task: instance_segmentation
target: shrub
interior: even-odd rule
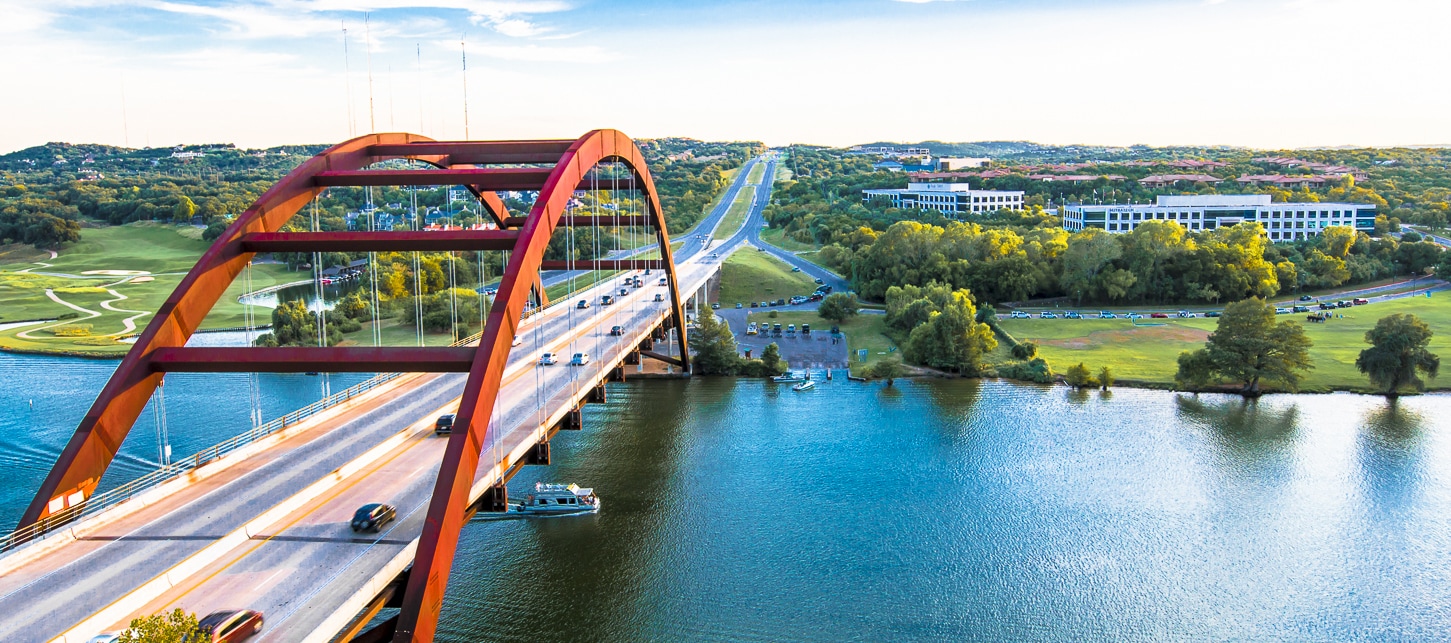
[[[1036,358],[1030,361],[1014,363],[997,367],[998,376],[1010,379],[1046,384],[1053,382],[1053,373],[1045,360],[1041,358]]]
[[[1029,341],[1024,341],[1013,346],[1011,350],[1012,356],[1017,359],[1026,361],[1034,359],[1037,355],[1037,351],[1038,347],[1036,343]]]
[[[85,337],[91,335],[92,324],[71,324],[69,325],[59,326],[52,328],[50,332],[57,337]]]

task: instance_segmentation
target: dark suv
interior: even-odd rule
[[[456,414],[444,414],[437,418],[435,426],[435,433],[438,435],[445,435],[450,434],[456,417]]]

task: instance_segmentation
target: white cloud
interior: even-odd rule
[[[558,47],[547,47],[532,45],[486,45],[470,47],[470,52],[476,51],[482,55],[503,60],[560,63],[600,63],[618,61],[621,57],[618,53],[596,46]]]

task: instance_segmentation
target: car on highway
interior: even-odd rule
[[[440,415],[435,421],[435,435],[445,435],[450,434],[456,417],[454,413]]]
[[[1029,313],[1022,311],[1013,311],[1010,315],[1011,318],[1016,319],[1027,319],[1032,317]]]
[[[88,643],[115,643],[121,635],[113,633],[104,633],[93,636],[85,642]]]
[[[824,284],[824,280],[821,278],[817,278],[813,281],[817,284],[820,285],[820,284]]]
[[[1347,308],[1353,306],[1353,303],[1349,300],[1343,300],[1336,302],[1335,306],[1338,308]]]
[[[1070,319],[1081,319],[1083,318],[1082,314],[1076,311],[1071,311],[1065,314],[1065,318]]]
[[[609,295],[602,295],[601,298],[601,306],[608,306],[614,304],[614,298]]]
[[[621,288],[617,293],[621,296],[626,296],[628,293],[627,289],[623,288]]]
[[[1365,305],[1370,303],[1368,299],[1362,298],[1357,298],[1353,300],[1353,305],[1359,306],[1360,305]]]
[[[622,326],[616,325],[611,327],[610,334],[612,336],[623,336],[623,330]]]
[[[541,354],[538,360],[538,365],[553,365],[557,363],[557,355],[551,352],[546,352]]]
[[[590,307],[589,301],[585,300],[580,300],[575,307],[578,309],[586,309]]]
[[[587,353],[579,352],[580,353],[575,353],[569,364],[572,366],[582,366],[588,364],[590,359]]]
[[[1309,295],[1303,295],[1299,297],[1299,301],[1306,302],[1313,301],[1313,297]]]
[[[719,254],[717,253],[712,253],[710,256],[711,259],[717,259],[719,258]]]
[[[1136,312],[1130,312],[1126,314],[1126,318],[1133,320],[1134,319],[1144,318],[1144,315]]]
[[[243,641],[257,634],[263,629],[264,622],[263,613],[252,610],[228,610],[210,613],[198,621],[198,630],[206,636],[205,640],[214,643],[234,643]],[[187,637],[190,642],[194,637]]]
[[[654,301],[657,302],[663,302],[664,300],[663,294],[657,293],[656,293],[654,297]]]
[[[803,270],[799,267],[795,267],[793,266],[791,271],[794,272],[800,272]]]
[[[1118,316],[1114,313],[1110,311],[1102,311],[1098,314],[1100,319],[1116,319]]]
[[[352,530],[356,532],[378,532],[382,527],[396,518],[396,509],[390,505],[382,503],[370,503],[361,507],[355,512],[350,525]]]
[[[1311,309],[1307,306],[1301,305],[1297,305],[1292,308],[1294,313],[1308,313]]]
[[[1166,313],[1159,312],[1155,312],[1150,315],[1151,318],[1160,319],[1166,319],[1170,316]]]
[[[1291,313],[1291,309],[1283,307],[1278,307],[1274,309],[1276,314],[1287,314]]]
[[[1044,311],[1039,314],[1040,319],[1055,319],[1059,317],[1056,314],[1050,311]]]
[[[516,347],[521,345],[523,343],[523,339],[521,335],[516,334],[513,338],[511,344],[512,347]]]
[[[661,286],[666,286],[667,284],[667,277],[660,277],[658,281],[658,285]]]
[[[735,309],[741,309],[743,308],[743,304],[741,302],[737,302],[735,305]]]
[[[1222,316],[1222,313],[1219,311],[1210,311],[1203,314],[1207,318],[1217,318]]]
[[[721,308],[719,302],[714,302],[710,305],[713,310],[717,310]]]

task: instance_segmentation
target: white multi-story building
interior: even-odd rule
[[[965,169],[970,169],[987,167],[991,162],[990,158],[982,158],[975,157],[971,158],[938,158],[936,165],[937,171],[942,171],[947,172]]]
[[[925,209],[936,210],[948,215],[956,214],[989,213],[1004,209],[1019,210],[1023,209],[1024,191],[974,190],[967,183],[919,183],[913,182],[905,189],[863,190],[863,200],[869,202],[876,200],[890,200],[892,207],[907,209]]]
[[[1190,231],[1210,230],[1249,221],[1258,222],[1271,241],[1289,241],[1318,236],[1323,229],[1333,226],[1345,226],[1364,231],[1374,230],[1376,208],[1373,204],[1340,203],[1273,203],[1270,195],[1200,195],[1178,196],[1167,195],[1158,197],[1153,205],[1068,205],[1064,210],[1063,226],[1072,232],[1095,227],[1114,233],[1130,232],[1142,222],[1152,220],[1174,221]]]

